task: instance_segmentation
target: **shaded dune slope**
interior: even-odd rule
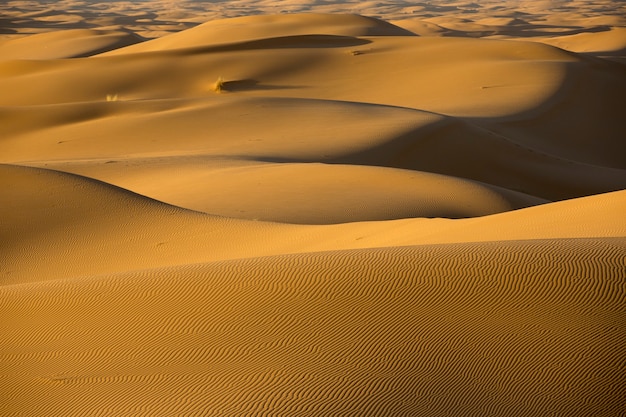
[[[149,183],[143,188],[136,178],[142,174],[147,179],[160,169],[159,158],[169,157],[172,173],[179,167],[177,178],[191,186],[198,184],[198,199],[204,191],[201,184],[183,174],[193,172],[193,155],[205,155],[202,169],[208,172],[220,169],[225,164],[214,160],[243,160],[280,165],[287,163],[319,163],[383,167],[430,172],[477,181],[549,200],[557,200],[622,189],[626,187],[626,170],[577,161],[553,149],[553,153],[538,151],[530,141],[523,142],[529,135],[512,139],[488,127],[477,125],[467,121],[413,109],[335,101],[286,98],[251,98],[219,97],[204,100],[75,104],[1,109],[0,116],[6,122],[3,127],[9,137],[0,142],[7,162],[51,167],[101,179],[146,195],[187,207],[212,212],[207,204],[187,206],[184,200],[168,200],[167,186],[160,187],[161,195],[152,194]],[[233,194],[245,192],[245,184],[233,182]],[[286,218],[260,216],[265,220],[293,221]],[[381,219],[364,215],[354,220]],[[271,119],[290,122],[266,123]],[[237,212],[224,213],[237,218]],[[248,129],[256,124],[263,129]],[[560,147],[568,142],[564,137]]]

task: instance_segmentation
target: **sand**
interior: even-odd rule
[[[404,2],[196,1],[66,1],[8,1],[0,7],[0,416],[337,416],[624,416],[626,315],[626,118],[626,9],[617,1]]]

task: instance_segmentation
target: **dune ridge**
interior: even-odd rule
[[[0,6],[0,355],[0,416],[256,416],[327,415],[624,416],[624,315],[626,263],[626,147],[622,106],[626,91],[624,64],[624,5],[611,1],[445,2],[214,2],[12,2]]]
[[[2,216],[7,222],[0,229],[5,245],[3,253],[4,276],[3,283],[33,282],[118,272],[129,270],[261,256],[378,247],[389,247],[441,243],[598,237],[619,237],[626,235],[626,225],[615,221],[626,208],[626,192],[622,191],[548,204],[487,216],[457,220],[416,218],[383,222],[375,221],[313,226],[245,220],[200,213],[165,204],[108,184],[82,177],[44,169],[4,165],[1,169],[4,190]],[[34,262],[32,253],[41,254],[40,262]],[[76,262],[66,262],[69,253]]]

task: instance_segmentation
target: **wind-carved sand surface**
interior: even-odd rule
[[[0,317],[0,416],[339,416],[625,416],[626,264],[626,30],[624,3],[614,1],[434,2],[167,2],[9,1],[0,6]]]

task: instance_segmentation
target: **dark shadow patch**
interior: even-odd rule
[[[241,80],[223,81],[221,85],[221,91],[231,92],[246,91],[265,91],[278,90],[291,89],[302,88],[302,86],[284,85],[261,84],[261,82],[257,80],[253,79],[243,79]]]
[[[189,54],[242,51],[250,50],[277,49],[323,48],[337,48],[359,46],[370,44],[372,41],[349,36],[327,35],[295,35],[293,36],[275,37],[256,40],[233,43],[180,49],[183,54]]]

